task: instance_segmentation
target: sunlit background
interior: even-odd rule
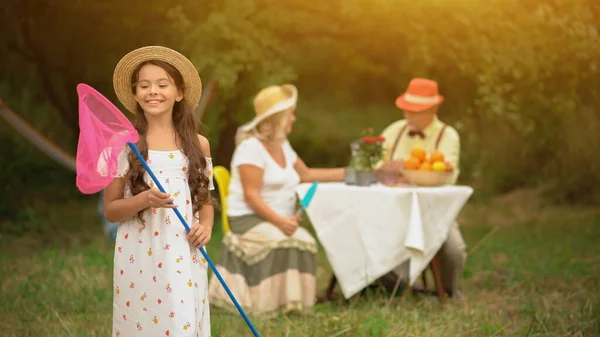
[[[413,76],[436,79],[445,98],[438,117],[458,130],[461,137],[461,175],[458,183],[473,186],[476,191],[462,217],[467,245],[473,246],[492,229],[499,228],[467,261],[465,279],[469,300],[444,310],[427,299],[407,300],[387,309],[376,299],[349,304],[333,303],[318,307],[314,317],[285,317],[261,322],[264,336],[489,336],[493,335],[600,336],[600,230],[600,34],[600,2],[596,0],[344,0],[310,1],[299,0],[127,1],[3,0],[0,9],[0,97],[9,109],[56,144],[49,146],[74,157],[79,133],[76,84],[88,83],[117,103],[112,86],[112,72],[118,60],[130,50],[145,45],[163,45],[176,49],[191,59],[202,77],[205,92],[200,131],[210,139],[214,163],[229,167],[237,127],[253,117],[252,98],[263,86],[291,82],[299,87],[298,119],[290,140],[301,157],[311,166],[347,166],[350,155],[349,143],[369,126],[378,131],[404,116],[393,104]],[[112,246],[105,238],[96,208],[98,196],[84,196],[76,189],[74,172],[47,149],[41,151],[2,117],[0,123],[0,330],[4,336],[108,336],[111,322]],[[245,329],[241,318],[217,311],[213,319],[213,336],[240,336],[234,329]],[[321,250],[319,283],[329,268]],[[218,232],[211,243],[216,253],[220,238]]]

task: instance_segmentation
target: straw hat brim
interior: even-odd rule
[[[132,51],[126,55],[119,61],[114,70],[113,77],[113,84],[115,92],[120,102],[132,113],[136,113],[138,104],[134,96],[132,89],[131,77],[135,70],[141,63],[152,60],[158,60],[166,62],[175,67],[182,75],[185,86],[184,98],[190,111],[195,110],[199,103],[202,93],[202,85],[201,80],[195,67],[187,58],[178,52],[169,48],[158,46],[147,46]]]
[[[290,98],[281,101],[276,104],[264,113],[256,116],[253,120],[239,127],[239,130],[244,132],[249,131],[255,128],[259,123],[272,116],[278,113],[285,111],[297,103],[298,90],[294,85],[290,84],[285,84],[280,87],[289,94]]]

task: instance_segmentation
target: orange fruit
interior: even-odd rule
[[[431,163],[430,163],[427,161],[426,161],[422,163],[419,169],[419,170],[424,171],[431,171],[432,169]]]
[[[418,158],[414,157],[411,156],[404,161],[404,168],[408,170],[415,170],[419,169],[421,165],[421,161]]]
[[[411,156],[416,158],[420,161],[422,162],[426,160],[426,150],[420,147],[414,147],[411,151]]]
[[[441,172],[446,171],[446,164],[443,162],[437,161],[432,164],[432,170],[437,172]]]
[[[430,158],[432,162],[443,162],[445,161],[445,157],[443,153],[439,151],[435,150],[436,151],[433,151]]]

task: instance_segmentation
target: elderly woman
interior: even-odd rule
[[[302,310],[313,306],[316,298],[316,259],[317,245],[315,240],[307,230],[299,226],[300,218],[296,214],[296,200],[295,188],[299,183],[317,181],[343,181],[343,168],[323,169],[308,168],[291,146],[287,138],[296,119],[294,114],[297,98],[297,90],[295,86],[288,84],[280,86],[270,86],[260,91],[254,99],[255,119],[240,127],[236,136],[236,147],[232,159],[227,213],[231,230],[223,239],[218,270],[243,308],[253,314],[273,313],[277,311]],[[235,310],[232,302],[219,282],[213,276],[209,288],[209,299],[211,304]]]

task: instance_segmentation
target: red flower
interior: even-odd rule
[[[363,137],[362,140],[364,143],[373,144],[375,141],[375,139],[371,137]]]
[[[370,128],[365,131],[363,131],[360,140],[351,143],[352,155],[351,166],[359,170],[366,170],[364,171],[372,170],[374,165],[380,160],[382,159],[382,148],[385,138],[381,135],[374,134],[372,128]]]

